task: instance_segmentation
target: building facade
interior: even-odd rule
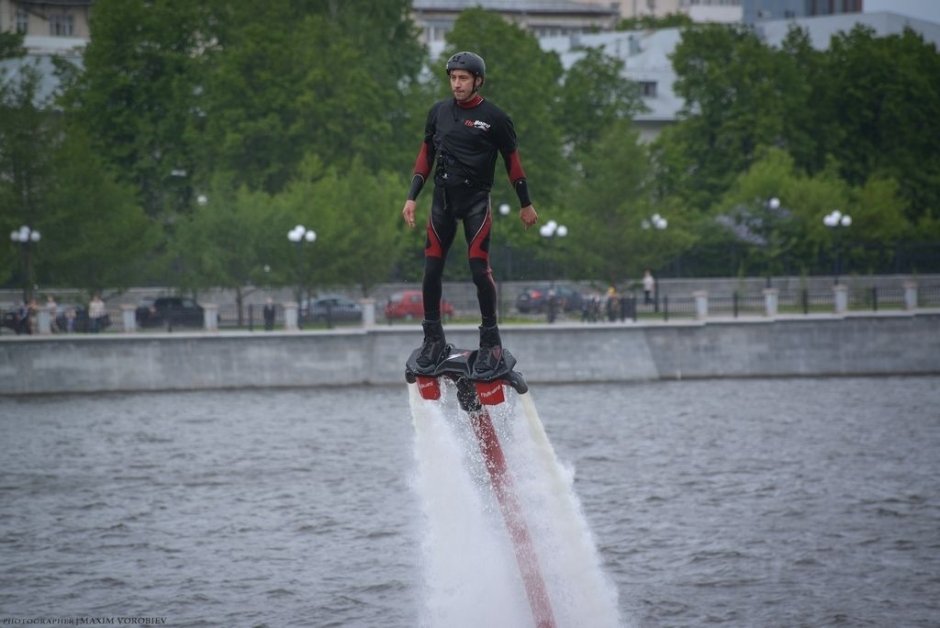
[[[863,0],[743,0],[743,21],[747,24],[752,24],[759,21],[789,19],[858,13],[863,13]]]
[[[90,36],[89,23],[93,0],[0,0],[0,32],[17,32],[29,37],[62,37],[88,40]]]
[[[620,18],[664,17],[671,14],[686,14],[695,22],[740,22],[742,15],[742,0],[621,0],[619,4]],[[580,2],[601,5],[611,5],[607,0],[579,0]]]
[[[637,83],[648,111],[635,115],[634,123],[643,141],[652,141],[666,127],[677,122],[684,103],[675,93],[673,87],[676,77],[670,57],[681,40],[681,29],[669,28],[645,31],[624,31],[586,35],[570,38],[540,38],[541,49],[556,52],[566,69],[583,56],[583,48],[600,48],[605,54],[622,59],[624,63],[623,78]],[[767,45],[780,46],[792,26],[804,29],[814,47],[821,50],[827,49],[833,36],[841,32],[848,32],[857,25],[867,26],[879,37],[904,33],[904,29],[912,29],[928,42],[940,47],[940,24],[892,13],[852,13],[844,14],[762,20],[754,25],[755,32]]]
[[[454,23],[463,10],[479,8],[496,13],[538,37],[569,36],[585,33],[611,31],[621,17],[616,3],[595,4],[588,2],[575,2],[567,0],[413,0],[413,20],[421,30],[421,42],[434,48],[442,46],[447,33],[453,28]]]

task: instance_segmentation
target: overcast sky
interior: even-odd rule
[[[940,0],[865,0],[863,5],[865,13],[878,12],[891,12],[932,21],[940,24]]]

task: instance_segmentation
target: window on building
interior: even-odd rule
[[[29,14],[25,9],[21,8],[17,8],[16,13],[16,31],[19,33],[27,33],[29,26]]]
[[[49,17],[50,35],[55,36],[72,36],[74,33],[74,17],[70,14],[51,14]]]
[[[649,98],[655,98],[657,95],[657,83],[654,81],[638,81],[638,83],[642,97]]]

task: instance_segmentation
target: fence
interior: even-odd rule
[[[899,311],[940,307],[940,277],[932,276],[917,283],[896,278],[875,277],[868,281],[856,279],[839,287],[820,281],[809,282],[807,287],[791,288],[796,282],[778,282],[781,287],[768,294],[757,281],[743,284],[730,280],[718,282],[691,279],[680,282],[664,282],[650,302],[646,303],[642,291],[630,288],[611,301],[602,296],[586,297],[581,308],[566,312],[557,309],[551,314],[558,319],[592,321],[643,321],[706,318],[729,318],[777,315],[793,316],[829,313]],[[214,324],[210,325],[196,321],[187,325],[172,322],[146,331],[167,332],[203,329],[263,331],[262,303],[246,302],[240,316],[234,302],[218,299]],[[447,285],[445,290],[468,320],[479,315],[473,283]],[[501,293],[500,314],[503,320],[548,322],[548,312],[524,315],[514,310],[514,297],[526,284],[520,284]],[[109,322],[102,332],[122,332],[134,326],[133,311],[124,306],[112,303],[108,306]],[[63,333],[66,329],[48,316],[37,313],[19,333]],[[0,335],[15,334],[17,311],[0,309]],[[298,322],[300,329],[322,329],[335,326],[362,325],[361,321],[308,322],[301,316]],[[284,329],[287,317],[284,304],[277,300],[274,328]],[[381,323],[383,298],[375,298],[376,316]],[[86,325],[78,324],[74,331],[80,333],[88,330]],[[570,284],[586,293],[590,288],[577,284]],[[401,286],[387,286],[386,291],[396,290]]]
[[[675,292],[663,291],[647,304],[637,291],[615,297],[620,301],[611,308],[606,303],[601,307],[608,320],[627,320],[691,318],[784,315],[803,315],[827,313],[895,311],[940,307],[940,282],[932,282],[925,285],[873,286],[834,286],[828,290],[802,288],[797,291],[770,290],[760,292],[735,290],[728,292]],[[703,316],[703,300],[706,309]],[[589,316],[584,318],[594,320]]]

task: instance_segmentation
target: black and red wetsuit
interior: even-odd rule
[[[530,204],[525,174],[520,161],[514,127],[509,116],[498,107],[477,94],[462,104],[452,98],[435,103],[430,109],[425,128],[425,136],[414,166],[414,175],[408,198],[414,200],[431,174],[433,166],[435,185],[425,247],[425,271],[423,283],[423,297],[426,320],[439,320],[443,270],[447,253],[455,238],[458,220],[462,220],[468,248],[469,264],[476,287],[483,324],[489,326],[496,324],[496,288],[489,263],[489,249],[492,221],[489,193],[493,183],[497,154],[502,155],[511,182],[523,207]]]

